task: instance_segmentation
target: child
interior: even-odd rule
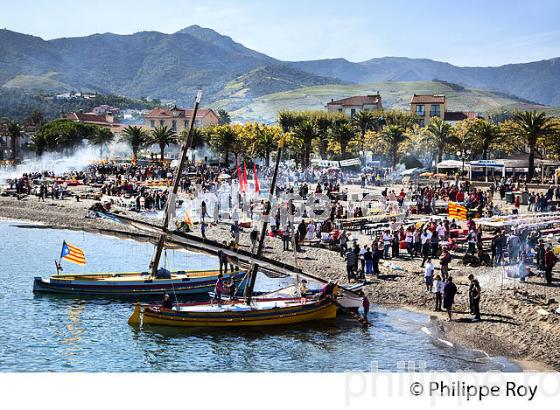
[[[442,306],[442,296],[443,292],[444,284],[440,275],[436,275],[434,279],[435,297],[435,307],[434,311],[438,312],[442,310],[441,308]]]

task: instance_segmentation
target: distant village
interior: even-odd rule
[[[172,105],[158,107],[150,110],[132,109],[125,109],[115,106],[101,104],[86,112],[81,111],[73,112],[61,112],[59,117],[78,123],[93,125],[108,129],[116,136],[120,136],[125,128],[130,125],[142,126],[148,132],[164,125],[178,134],[189,127],[189,123],[193,110]],[[481,114],[474,112],[449,111],[446,96],[439,94],[428,95],[412,94],[410,101],[410,112],[415,114],[421,127],[427,127],[436,116],[447,123],[453,124],[466,119],[482,118]],[[20,160],[25,158],[26,148],[32,139],[35,132],[41,124],[30,121],[20,125],[20,132],[15,141],[11,141],[12,137],[10,133],[8,120],[0,120],[0,160]],[[382,97],[378,92],[372,95],[352,96],[337,100],[332,99],[324,105],[327,112],[340,112],[351,118],[360,111],[383,111]],[[195,127],[203,127],[216,125],[220,124],[220,118],[212,108],[202,108],[198,112],[195,122]],[[84,92],[66,92],[46,97],[55,100],[84,100],[95,101],[98,97],[98,93]]]

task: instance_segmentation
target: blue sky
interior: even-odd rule
[[[127,34],[145,30],[154,30],[171,33],[193,24],[211,28],[251,48],[283,60],[304,60],[341,57],[354,61],[362,61],[370,58],[388,56],[424,57],[460,65],[483,66],[532,61],[560,56],[560,0],[437,0],[343,0],[298,0],[259,1],[255,0],[86,0],[0,0],[0,27],[39,36],[46,39],[80,36],[103,32]]]

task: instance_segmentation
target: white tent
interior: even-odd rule
[[[460,169],[463,167],[463,163],[461,161],[455,160],[444,160],[437,164],[437,169]],[[467,165],[466,163],[465,166]]]

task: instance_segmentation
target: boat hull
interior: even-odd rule
[[[189,277],[188,273],[183,277],[175,279],[156,279],[130,280],[123,280],[69,279],[53,277],[46,279],[35,277],[33,288],[33,292],[81,296],[124,297],[140,298],[145,297],[160,297],[167,293],[173,295],[206,295],[213,290],[219,272],[210,272],[206,275]],[[243,286],[246,272],[235,272],[228,274],[224,274],[224,281],[228,281],[233,277],[238,283],[238,288]]]
[[[324,300],[311,303],[297,304],[290,306],[265,309],[253,309],[238,311],[233,310],[217,312],[197,311],[183,311],[171,309],[165,309],[153,306],[136,304],[133,312],[129,319],[128,323],[132,325],[150,325],[184,327],[238,327],[284,325],[296,324],[310,321],[335,319],[337,311],[336,307],[330,300]]]

